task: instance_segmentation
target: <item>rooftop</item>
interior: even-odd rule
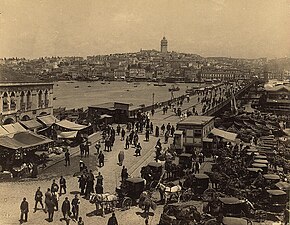
[[[17,71],[15,71],[5,66],[0,66],[0,83],[37,83],[41,82],[37,79],[33,77],[28,76]]]
[[[178,124],[182,124],[199,125],[203,125],[214,119],[214,117],[206,116],[191,116],[187,118],[182,121],[177,123]]]

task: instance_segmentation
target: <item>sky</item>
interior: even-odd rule
[[[168,41],[168,50],[173,51],[198,54],[205,57],[210,56],[218,56],[248,58],[257,58],[262,57],[277,58],[290,56],[290,0],[0,0],[0,57],[18,57],[35,58],[47,56],[82,56],[129,52],[136,52],[142,49],[155,49],[160,50],[160,41],[164,35]]]

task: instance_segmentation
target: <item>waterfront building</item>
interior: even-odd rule
[[[263,107],[265,111],[271,112],[278,115],[290,115],[290,85],[285,84],[281,84],[281,85],[272,86],[268,85],[265,86],[265,89],[266,93],[264,98],[265,102],[263,102],[262,107]]]
[[[183,131],[184,135],[183,136],[184,140],[183,141],[185,147],[185,151],[191,153],[194,149],[198,150],[197,149],[201,150],[203,145],[203,139],[206,138],[211,131],[214,127],[214,117],[206,116],[190,116],[182,121],[177,123],[177,130],[179,130]]]
[[[168,42],[164,36],[163,39],[161,41],[161,53],[167,53],[167,50]]]
[[[53,108],[52,104],[53,96],[53,83],[40,83],[32,82],[32,79],[27,79],[22,75],[5,69],[1,68],[0,73],[1,73],[0,88],[0,124],[8,124],[16,122],[22,120],[28,120],[36,118],[37,116],[51,114],[53,113]],[[12,78],[8,75],[11,72]]]

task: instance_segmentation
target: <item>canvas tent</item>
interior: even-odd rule
[[[66,132],[62,132],[58,134],[58,138],[63,139],[73,139],[77,137],[78,131],[70,131]]]
[[[1,136],[0,139],[0,146],[10,149],[16,150],[22,148],[24,149],[27,148],[35,147],[40,145],[47,144],[52,142],[52,140],[40,135],[34,133],[29,131],[25,131],[23,132],[19,132],[12,135]]]
[[[20,125],[21,123],[25,128],[29,129],[33,129],[31,130],[36,129],[42,127],[42,124],[36,120],[34,119],[30,120],[24,121],[20,121]]]
[[[9,134],[14,134],[20,132],[26,131],[26,129],[17,122],[17,123],[2,125],[2,129],[3,127],[8,133]]]
[[[59,120],[52,115],[44,115],[46,116],[37,117],[38,120],[43,124],[47,126],[50,126],[59,121]]]
[[[87,126],[78,124],[75,123],[67,120],[63,120],[56,123],[56,125],[57,125],[68,130],[75,131],[79,131],[84,129],[88,127]]]

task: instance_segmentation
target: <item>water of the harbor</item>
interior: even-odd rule
[[[151,105],[153,101],[153,92],[154,94],[154,103],[171,99],[171,93],[169,90],[173,84],[166,83],[168,84],[165,86],[154,86],[154,83],[145,82],[131,83],[113,81],[115,82],[107,82],[104,84],[100,81],[93,82],[63,81],[54,83],[54,98],[53,102],[54,108],[65,107],[68,109],[77,108],[86,108],[91,105],[95,105],[108,102],[119,102],[131,104],[134,106],[138,106],[142,104]],[[178,87],[181,89],[174,92],[174,97],[184,95],[186,90],[194,86],[199,86],[199,84],[187,83],[178,83],[173,86]]]

